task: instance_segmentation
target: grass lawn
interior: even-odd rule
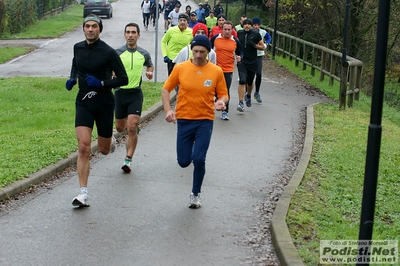
[[[67,33],[73,30],[80,25],[82,25],[83,17],[83,5],[76,4],[61,13],[58,14],[39,21],[28,27],[27,27],[25,31],[20,33],[11,35],[3,32],[2,38],[8,39],[31,38],[55,38]]]
[[[58,161],[77,149],[74,125],[75,109],[76,86],[69,93],[65,88],[66,78],[51,78],[20,77],[0,79],[0,135],[0,181],[0,187],[6,186],[16,180],[25,178],[29,174]],[[143,110],[147,109],[161,100],[161,88],[163,83],[143,82],[144,101]],[[95,133],[92,138],[97,138]]]
[[[26,31],[17,34],[11,35],[4,33],[1,37],[5,39],[34,38],[55,38],[61,36],[66,33],[73,30],[80,25],[82,25],[83,17],[82,19],[83,10],[83,5],[79,5],[77,4],[68,9],[61,13],[39,21],[28,27],[27,27]],[[28,53],[37,48],[33,46],[20,45],[22,46],[0,46],[0,64],[10,60],[21,55]]]
[[[314,109],[315,125],[313,149],[306,173],[291,202],[287,217],[287,222],[293,241],[306,265],[319,265],[319,254],[320,240],[358,240],[364,178],[368,132],[370,122],[371,98],[361,95],[359,102],[354,102],[354,107],[339,112],[338,104],[329,103],[316,105]],[[400,230],[400,207],[398,203],[400,195],[400,112],[394,108],[385,105],[383,110],[382,131],[378,183],[373,236],[374,240],[400,240],[399,234]],[[278,62],[285,66],[291,71],[302,77],[309,83],[327,93],[331,98],[338,99],[339,84],[332,86],[318,80],[318,73],[315,79],[299,68],[295,68],[293,62],[277,58]]]
[[[28,53],[36,49],[34,46],[25,46],[15,47],[8,46],[4,47],[0,47],[0,64],[4,63],[14,58]]]
[[[18,77],[16,78],[4,78],[0,79],[0,140],[0,188],[10,184],[16,180],[22,179],[30,174],[61,159],[66,157],[77,148],[74,125],[75,109],[75,99],[77,91],[77,86],[69,93],[65,88],[66,78],[54,78]],[[61,13],[38,22],[31,26],[24,32],[10,36],[1,36],[5,38],[51,38],[60,36],[74,29],[82,24],[83,5],[73,5],[72,7]],[[144,81],[142,85],[144,96],[143,110],[146,110],[161,100],[161,93],[162,83],[157,83]],[[0,64],[13,58],[31,51],[31,47],[20,46],[22,47],[0,47]],[[97,137],[94,132],[93,138]]]

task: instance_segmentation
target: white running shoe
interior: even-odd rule
[[[195,196],[192,192],[190,196],[190,201],[189,208],[196,209],[201,208],[201,200],[200,193],[199,193],[196,195]]]
[[[244,112],[245,111],[244,107],[244,103],[243,102],[239,102],[237,109],[239,112]]]
[[[131,164],[132,160],[128,158],[125,158],[124,161],[124,163],[122,167],[120,168],[126,173],[130,173],[131,171]]]
[[[223,120],[224,120],[228,121],[229,119],[228,113],[226,111],[222,111],[221,118]]]
[[[84,207],[89,207],[89,198],[87,193],[79,193],[78,196],[73,199],[72,204],[73,206]]]

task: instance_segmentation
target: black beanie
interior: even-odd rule
[[[220,14],[217,16],[217,20],[219,20],[220,17],[221,19],[221,17],[225,19],[226,20],[227,20],[227,16],[226,18],[225,14]]]
[[[206,48],[210,53],[211,49],[211,45],[210,41],[207,36],[203,35],[196,35],[193,39],[191,43],[191,48],[192,50],[194,46],[202,46]]]
[[[186,19],[186,21],[189,21],[189,19],[186,13],[180,13],[178,17],[178,20],[182,18]]]

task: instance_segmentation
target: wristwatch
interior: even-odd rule
[[[101,86],[104,87],[104,81],[101,81]]]

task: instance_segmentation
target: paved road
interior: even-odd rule
[[[306,106],[321,99],[308,95],[301,85],[290,78],[278,75],[264,77],[262,90],[263,104],[254,104],[243,113],[238,113],[235,109],[237,101],[237,84],[235,75],[232,90],[230,122],[220,120],[218,112],[206,165],[207,170],[203,187],[203,208],[196,210],[187,208],[192,180],[192,166],[182,170],[177,164],[175,149],[176,125],[165,122],[163,111],[142,128],[131,174],[123,174],[120,169],[125,153],[125,147],[121,144],[113,154],[96,158],[92,164],[89,182],[90,208],[72,208],[71,201],[78,191],[77,173],[72,173],[58,185],[33,196],[23,204],[0,215],[0,265],[187,265],[265,265],[259,257],[274,256],[272,246],[255,247],[248,243],[255,228],[262,227],[265,222],[258,215],[259,206],[272,200],[269,196],[291,154],[301,122],[301,114]],[[63,37],[49,42],[33,53],[10,63],[0,66],[1,76],[27,75],[34,76],[52,72],[51,76],[69,76],[72,44],[83,39],[81,28]],[[123,42],[122,31],[127,19],[120,18],[123,12],[130,14],[134,21],[140,22],[138,1],[122,0],[114,5],[115,15],[112,20],[104,20],[105,28],[102,38],[116,48]],[[151,51],[154,34],[150,31],[142,34],[141,43]],[[159,63],[159,82],[166,76],[164,63]],[[160,18],[160,37],[163,30]]]

